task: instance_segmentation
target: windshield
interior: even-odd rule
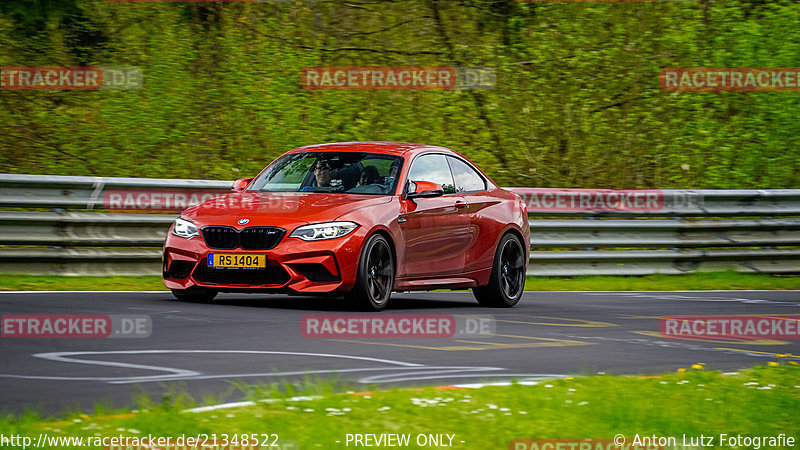
[[[274,162],[248,186],[248,191],[271,192],[325,192],[378,195],[394,194],[403,160],[401,157],[375,153],[345,152],[305,152],[285,155]]]

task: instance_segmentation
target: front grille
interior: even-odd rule
[[[238,247],[238,232],[235,228],[219,226],[210,226],[202,228],[203,237],[208,247],[218,249],[234,249]]]
[[[332,274],[326,267],[318,263],[301,263],[297,264],[292,264],[292,267],[300,273],[311,282],[320,283],[328,283],[341,281],[341,278]]]
[[[191,261],[175,260],[170,264],[168,271],[164,273],[164,278],[179,279],[184,279],[188,277],[192,270],[196,262]]]
[[[218,269],[210,268],[204,263],[200,263],[192,274],[199,283],[210,284],[237,285],[248,286],[275,285],[282,285],[289,281],[290,277],[288,273],[281,265],[269,266],[265,269],[231,268],[220,268]]]
[[[202,234],[208,248],[229,250],[240,248],[247,250],[268,250],[274,248],[281,240],[285,233],[284,229],[276,227],[249,227],[239,231],[232,227],[222,226],[207,226],[202,228]]]
[[[265,250],[274,248],[279,243],[283,236],[284,230],[280,228],[272,227],[250,227],[242,230],[239,234],[240,247],[244,250]]]

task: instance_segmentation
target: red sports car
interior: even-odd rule
[[[481,306],[513,307],[522,296],[528,259],[529,230],[526,206],[518,195],[500,188],[466,158],[447,148],[415,144],[379,142],[350,142],[306,146],[292,150],[271,163],[257,177],[234,181],[234,192],[186,209],[171,228],[164,246],[163,281],[178,299],[211,300],[219,292],[262,292],[342,295],[366,310],[380,310],[386,306],[392,291],[471,288]]]

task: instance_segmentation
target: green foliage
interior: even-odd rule
[[[650,188],[800,188],[797,122],[799,92],[664,92],[657,80],[663,67],[800,67],[800,3],[788,1],[521,2],[517,1],[411,0],[357,4],[340,1],[229,3],[121,3],[104,0],[3,0],[0,8],[0,66],[124,65],[141,67],[146,80],[140,90],[80,92],[0,91],[0,171],[16,173],[232,179],[254,174],[280,154],[299,145],[334,141],[379,140],[429,143],[448,146],[468,156],[502,185],[541,187]],[[497,72],[497,85],[488,91],[307,91],[300,86],[300,70],[306,66],[493,66]]]

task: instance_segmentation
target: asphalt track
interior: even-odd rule
[[[146,338],[112,339],[0,339],[0,411],[17,413],[27,409],[47,413],[79,409],[91,412],[97,403],[115,407],[131,406],[132,398],[144,394],[158,401],[167,392],[184,391],[198,399],[210,393],[223,402],[242,399],[239,383],[254,384],[314,377],[359,387],[399,385],[443,385],[545,378],[592,373],[649,374],[664,372],[702,362],[707,368],[728,371],[776,360],[776,354],[800,355],[800,340],[667,340],[659,336],[659,317],[680,314],[800,314],[800,291],[694,291],[686,292],[527,292],[517,308],[500,310],[480,307],[467,292],[393,294],[393,304],[381,314],[470,314],[492,315],[496,325],[495,335],[444,339],[324,339],[303,337],[300,320],[307,314],[349,313],[334,299],[257,295],[221,294],[213,305],[174,301],[168,292],[22,292],[0,293],[0,314],[105,314],[148,315],[152,321],[152,333]]]

